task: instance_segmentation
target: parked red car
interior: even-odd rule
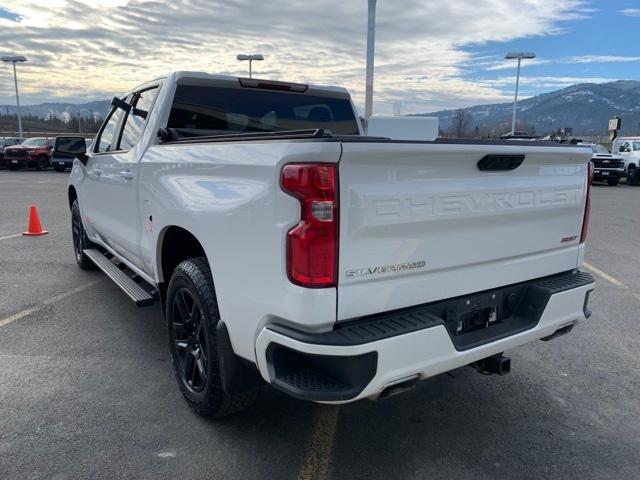
[[[4,153],[5,164],[9,169],[14,170],[25,167],[35,168],[37,170],[47,170],[50,166],[50,159],[53,142],[54,141],[44,137],[35,137],[24,140],[21,144],[14,146],[5,148]]]

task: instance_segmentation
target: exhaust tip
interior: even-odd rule
[[[386,386],[379,396],[380,399],[386,398],[406,392],[415,388],[420,378],[418,374],[410,377],[396,381]]]

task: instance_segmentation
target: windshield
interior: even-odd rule
[[[358,130],[356,120],[349,100],[345,98],[335,98],[288,92],[181,85],[177,87],[167,127],[172,128],[200,130],[209,135],[235,133],[267,132],[323,128],[331,130],[334,134],[349,135],[358,135]]]
[[[600,145],[594,145],[591,147],[593,152],[597,154],[609,154],[609,151],[604,147]]]
[[[45,146],[47,141],[45,138],[31,138],[26,140],[21,143],[22,146]]]

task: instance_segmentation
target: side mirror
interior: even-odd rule
[[[59,154],[77,157],[85,166],[88,159],[86,152],[86,146],[84,137],[71,136],[67,137],[56,137],[53,152],[53,156]]]

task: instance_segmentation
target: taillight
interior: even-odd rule
[[[338,243],[338,175],[337,166],[332,164],[287,164],[282,171],[281,185],[284,191],[299,199],[301,206],[301,218],[299,223],[287,233],[287,268],[289,279],[294,283],[305,287],[318,288],[336,286]]]
[[[594,168],[593,164],[590,160],[587,173],[587,186],[585,203],[585,207],[580,240],[580,243],[584,243],[586,240],[588,230],[590,215],[590,206],[591,197],[590,199],[591,188],[592,180],[593,182]]]

